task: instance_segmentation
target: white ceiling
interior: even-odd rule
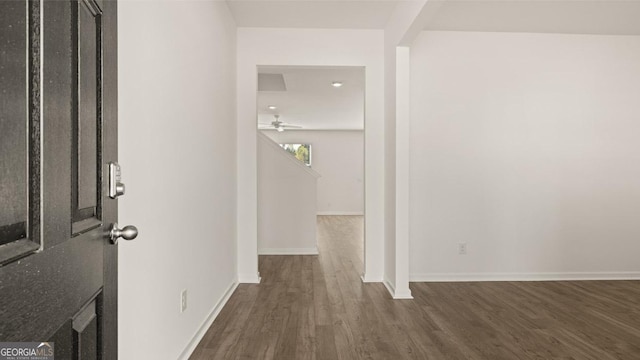
[[[519,32],[617,35],[640,35],[640,0],[428,0],[423,13],[423,26],[424,30]],[[306,28],[330,28],[383,29],[398,2],[411,0],[291,0],[283,1],[261,0],[226,0],[239,27]]]
[[[392,12],[396,5],[397,1],[377,0],[373,1],[359,0],[292,0],[286,1],[256,0],[226,0],[238,27],[306,28],[325,28],[380,29],[384,28]]]
[[[282,122],[301,126],[305,129],[319,130],[336,129],[364,129],[364,67],[259,67],[259,73],[278,73],[284,75],[287,91],[259,91],[257,95],[258,103],[258,122],[268,124],[274,120],[274,114],[279,114]],[[330,84],[334,81],[340,81],[345,84],[337,89]],[[277,106],[276,110],[267,109],[269,105]]]
[[[640,0],[628,0],[624,1],[608,0],[508,0],[498,1],[476,0],[430,0],[422,13],[425,30],[507,32],[586,34],[621,35],[640,35]]]

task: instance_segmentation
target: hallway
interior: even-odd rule
[[[364,286],[360,278],[363,267],[364,216],[318,216],[318,238],[319,256],[260,256],[261,285],[241,284],[222,311],[190,359],[303,359],[307,358],[334,359],[351,354],[357,359],[355,348],[350,350],[353,337],[362,333],[358,321],[365,318],[364,312],[374,308],[373,298],[389,300],[387,291],[382,284]],[[382,333],[375,335],[386,336]]]
[[[321,359],[542,359],[562,358],[585,359],[635,359],[640,352],[640,289],[636,282],[627,281],[428,283],[411,284],[415,300],[392,300],[382,284],[362,284],[359,275],[362,269],[363,217],[318,216],[318,234],[319,256],[260,256],[261,285],[241,284],[233,295],[194,352],[190,359],[276,359],[280,360]]]

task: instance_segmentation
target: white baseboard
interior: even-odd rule
[[[362,282],[365,283],[378,283],[383,282],[383,278],[380,274],[380,276],[371,276],[368,274],[363,274],[361,277]]]
[[[393,296],[395,292],[395,288],[388,279],[385,278],[383,282],[384,285],[392,297],[394,297]]]
[[[239,283],[254,284],[258,284],[261,282],[261,278],[259,274],[259,273],[255,274],[239,274],[238,277],[238,281]]]
[[[319,254],[317,246],[312,248],[269,248],[259,249],[258,252],[259,255],[317,255]]]
[[[183,360],[187,360],[191,355],[210,327],[220,312],[236,289],[239,283],[235,279],[229,286],[226,290],[222,296],[215,305],[203,323],[187,346],[181,354],[178,359]]]
[[[361,212],[340,211],[319,211],[318,210],[317,215],[322,216],[363,216],[364,212],[359,211]]]
[[[397,291],[395,287],[393,285],[389,280],[385,278],[383,282],[383,283],[387,289],[394,300],[398,300],[407,299],[405,300],[413,299],[413,297],[410,290],[408,289],[404,291]]]
[[[640,272],[566,272],[562,273],[442,273],[410,274],[410,282],[471,282],[494,281],[571,281],[594,280],[640,280]]]

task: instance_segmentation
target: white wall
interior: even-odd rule
[[[321,215],[364,215],[364,131],[360,130],[345,131],[323,130],[308,131],[302,130],[280,132],[274,131],[263,131],[263,133],[278,143],[302,143],[311,144],[312,156],[312,168],[323,176],[318,179],[317,190],[317,212]]]
[[[270,29],[248,28],[238,28],[237,92],[238,96],[238,155],[242,160],[238,167],[238,219],[242,219],[242,227],[238,227],[238,258],[239,278],[241,282],[259,282],[257,251],[257,188],[256,117],[257,65],[351,66],[365,66],[365,209],[365,281],[382,281],[383,267],[384,199],[384,86],[383,30]]]
[[[305,165],[283,149],[269,137],[259,134],[258,139],[258,253],[268,255],[306,255],[318,253],[316,237],[316,213],[317,181],[320,175],[312,169]]]
[[[640,223],[637,218],[640,213],[640,149],[638,142],[640,127],[640,37],[496,33],[430,32],[421,34],[412,47],[411,189],[411,273],[414,280],[599,278],[640,277]],[[468,244],[468,255],[457,255],[460,241]]]
[[[137,225],[141,234],[134,242],[121,241],[119,247],[119,359],[177,359],[188,346],[226,292],[233,287],[236,277],[236,221],[235,90],[235,26],[225,2],[181,1],[125,1],[119,3],[119,157],[128,193],[120,199],[120,223]],[[179,312],[180,294],[183,289],[188,289],[188,309],[184,314]]]

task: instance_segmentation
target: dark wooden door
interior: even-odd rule
[[[30,0],[1,0],[0,5],[0,342],[54,342],[55,359],[117,359],[117,245],[111,245],[107,236],[110,226],[117,218],[117,200],[107,197],[108,163],[117,161],[117,64],[116,1],[107,0]]]

